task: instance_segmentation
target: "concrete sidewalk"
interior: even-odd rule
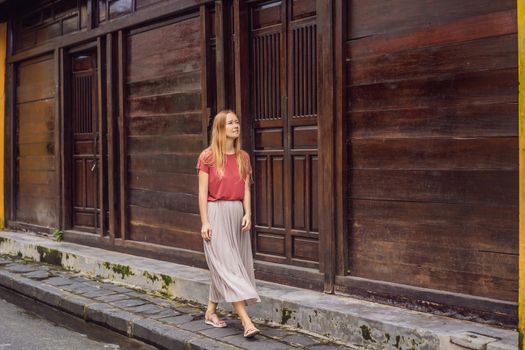
[[[51,267],[26,263],[13,265],[9,260],[0,271],[0,285],[31,296],[49,304],[149,342],[160,339],[164,342],[156,345],[172,348],[174,341],[192,344],[192,348],[218,348],[213,346],[275,349],[301,347],[316,349],[331,349],[335,344],[322,344],[328,339],[354,347],[364,347],[374,349],[459,349],[513,350],[518,348],[518,332],[475,323],[422,313],[345,297],[331,295],[259,281],[258,288],[263,302],[250,307],[250,312],[262,324],[264,336],[259,337],[257,341],[247,343],[240,335],[239,322],[230,320],[232,327],[220,330],[214,329],[206,330],[202,321],[202,310],[194,305],[206,303],[209,285],[208,271],[201,269],[64,242],[56,242],[43,237],[21,232],[0,232],[0,254],[53,264],[56,277],[45,276]],[[157,309],[163,305],[177,313],[164,319],[186,317],[182,327],[164,322],[154,315],[169,311]],[[161,300],[114,284],[89,281],[85,278],[106,280],[164,296]],[[182,301],[195,303],[187,313],[178,308]],[[120,300],[110,300],[122,295],[134,297]],[[281,326],[296,326],[296,331]],[[227,335],[220,332],[234,332]],[[174,340],[176,335],[183,338]]]

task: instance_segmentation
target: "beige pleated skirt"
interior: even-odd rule
[[[211,277],[211,282],[209,298],[213,303],[244,301],[249,304],[261,301],[256,290],[251,247],[250,232],[241,232],[243,211],[242,201],[219,200],[214,202],[208,202],[208,219],[211,225],[212,235],[210,241],[204,241],[204,250]]]

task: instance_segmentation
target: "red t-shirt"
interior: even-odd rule
[[[196,168],[208,174],[208,201],[227,200],[244,200],[245,182],[240,178],[239,171],[235,155],[236,154],[226,155],[224,174],[221,179],[214,164],[213,164],[211,151],[205,150],[200,154]],[[248,165],[248,173],[251,174],[251,168],[249,155],[245,151],[241,151],[241,153]]]

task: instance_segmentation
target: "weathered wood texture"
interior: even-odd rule
[[[16,203],[15,220],[46,226],[58,226],[58,213],[56,204],[59,199],[57,188],[58,171],[55,161],[55,141],[54,137],[55,129],[55,61],[53,56],[46,56],[18,65],[16,71],[17,76],[15,93],[16,99],[15,115],[16,123],[16,163]]]
[[[127,110],[126,119],[127,129],[129,230],[129,239],[200,251],[202,250],[202,239],[198,233],[200,225],[197,203],[197,173],[195,168],[197,157],[202,148],[203,125],[201,111],[201,72],[200,19],[197,12],[194,17],[131,34],[127,39]]]
[[[249,8],[249,42],[250,48],[249,57],[250,79],[251,108],[249,117],[253,135],[252,146],[254,157],[254,188],[255,236],[253,242],[256,260],[273,262],[319,269],[320,253],[319,245],[318,200],[318,121],[317,86],[316,82],[318,69],[316,10],[316,2],[312,0],[298,2],[288,1],[273,1],[257,3]]]
[[[57,1],[53,2],[49,1],[42,7],[41,1],[34,1],[24,2],[23,7],[20,3],[12,6],[20,7],[20,13],[24,13],[14,22],[15,37],[14,48],[16,53],[29,49],[42,44],[51,39],[86,29],[88,21],[87,0],[74,1],[68,0]]]
[[[516,300],[518,285],[518,264],[517,81],[516,2],[512,0],[494,1],[467,0],[463,1],[370,0],[348,2],[347,57],[348,134],[349,178],[349,275],[512,301]]]

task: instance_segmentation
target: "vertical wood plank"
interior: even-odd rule
[[[346,26],[347,2],[344,0],[336,0],[335,5],[335,26],[334,30],[335,42],[335,105],[336,109],[335,132],[335,180],[336,222],[337,260],[337,275],[344,275],[348,269],[348,230],[346,216],[348,204],[347,199],[348,186],[346,182],[348,169],[347,150],[345,139],[346,131],[345,112],[346,100],[345,87],[346,85],[344,41],[346,37]]]
[[[286,135],[284,145],[284,190],[284,217],[286,234],[285,247],[287,264],[291,262],[292,252],[292,237],[290,233],[292,226],[292,195],[291,191],[292,187],[292,165],[292,156],[290,151],[292,146],[291,142],[292,136],[291,126],[292,118],[292,114],[291,99],[287,99],[287,107],[283,110],[282,117],[286,120],[283,124],[283,133]],[[283,87],[283,91],[287,91],[287,96],[293,96],[291,93],[291,87],[287,88],[285,87],[292,85],[287,82],[292,81],[290,65],[293,64],[293,54],[289,48],[292,35],[290,35],[289,24],[291,20],[292,5],[291,1],[283,3],[281,20],[282,24],[281,29],[282,36],[281,57],[282,57],[281,66],[288,72],[288,76],[284,73],[281,82]]]
[[[216,77],[217,111],[220,111],[226,108],[226,89],[225,64],[226,63],[225,56],[226,49],[225,16],[226,12],[225,5],[222,0],[217,0],[215,3],[215,22],[216,44],[216,62],[215,66],[216,72]]]
[[[57,226],[62,227],[63,218],[62,214],[62,177],[60,172],[62,159],[61,154],[61,139],[60,135],[62,130],[61,126],[62,100],[61,77],[60,73],[61,69],[61,49],[54,49],[54,71],[55,99],[54,140],[55,171],[56,184],[56,198],[55,202],[56,206],[56,211],[58,218]]]
[[[9,174],[7,178],[6,184],[9,184],[6,189],[8,194],[9,202],[7,205],[9,212],[8,220],[12,221],[16,220],[15,214],[16,202],[16,169],[17,165],[16,160],[16,151],[15,144],[16,140],[15,117],[16,107],[15,103],[16,85],[16,75],[15,64],[10,64],[8,69],[9,73],[9,77],[8,120],[6,132],[6,136],[8,155],[8,167]]]
[[[93,9],[94,4],[93,3],[97,0],[87,0],[87,30],[91,30],[93,27],[94,7]]]
[[[523,89],[525,85],[525,1],[519,0],[517,5],[518,15],[518,43],[519,87],[519,147],[519,243],[519,295],[518,328],[520,335],[520,341],[519,348],[525,350],[525,343],[524,339],[525,333],[525,184],[525,93]]]
[[[234,0],[233,5],[234,11],[235,41],[234,39],[235,51],[235,90],[236,96],[235,100],[236,104],[235,110],[241,122],[242,145],[244,149],[251,149],[252,131],[252,121],[249,114],[249,90],[248,86],[250,78],[248,59],[249,51],[249,38],[248,11],[241,0]],[[252,204],[253,206],[253,197]]]
[[[105,76],[104,69],[105,46],[102,42],[102,38],[98,36],[97,41],[97,90],[98,122],[98,145],[99,149],[97,158],[99,174],[98,179],[99,198],[98,200],[100,215],[96,216],[99,222],[96,226],[99,230],[99,236],[103,237],[105,229],[105,209],[106,211],[104,200],[104,178],[105,173],[104,156],[106,153],[105,136],[106,132],[105,127],[105,108],[104,104],[105,88],[103,81]]]
[[[334,128],[334,61],[333,14],[334,0],[317,0],[316,6],[317,10],[318,36],[318,65],[319,69],[318,84],[320,90],[319,99],[319,168],[318,175],[319,181],[318,186],[324,190],[319,192],[319,208],[320,251],[324,253],[320,258],[320,268],[324,275],[324,291],[329,294],[334,292],[336,241],[334,236],[335,232],[334,214],[335,210],[334,163],[334,146],[333,142]]]
[[[208,128],[210,119],[209,96],[209,87],[208,80],[210,76],[210,47],[209,43],[210,37],[210,18],[209,9],[204,3],[200,7],[200,23],[201,35],[200,39],[201,59],[201,69],[200,73],[201,85],[201,102],[202,124],[202,145],[204,149],[208,144]]]
[[[128,183],[127,170],[127,144],[126,146],[127,128],[125,114],[125,86],[126,82],[125,77],[126,71],[125,67],[126,61],[126,46],[124,42],[125,38],[122,30],[118,32],[118,83],[119,113],[118,118],[119,140],[119,154],[120,152],[119,162],[120,186],[119,191],[120,199],[119,203],[120,209],[120,237],[123,239],[127,239],[128,216],[127,203],[127,187]]]
[[[106,119],[107,127],[107,175],[108,181],[107,186],[108,204],[109,218],[108,222],[110,238],[113,244],[115,238],[116,220],[116,209],[115,180],[115,156],[116,158],[114,142],[114,87],[113,41],[113,34],[110,33],[106,35],[106,107],[107,115]],[[101,183],[104,183],[103,178]],[[101,155],[104,157],[105,153]]]

